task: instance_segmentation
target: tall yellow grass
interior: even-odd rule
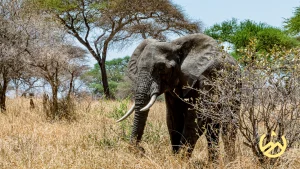
[[[84,100],[76,106],[77,120],[73,122],[61,121],[48,121],[43,113],[39,100],[35,100],[37,107],[33,110],[29,110],[29,100],[23,99],[8,100],[7,105],[8,109],[6,113],[0,113],[0,168],[6,169],[16,168],[20,169],[25,168],[31,169],[54,168],[99,168],[112,169],[125,168],[148,169],[164,168],[168,169],[172,168],[176,169],[187,168],[248,168],[255,169],[260,167],[252,154],[250,149],[245,147],[242,143],[242,137],[239,136],[237,145],[238,157],[234,162],[225,165],[221,157],[225,155],[221,149],[221,156],[218,164],[207,164],[207,156],[206,139],[202,136],[197,143],[196,147],[191,159],[189,160],[172,155],[170,145],[165,119],[165,107],[164,103],[157,103],[151,108],[142,144],[146,151],[146,153],[143,157],[130,151],[127,139],[132,122],[132,117],[121,123],[115,123],[116,119],[112,115],[121,103],[114,101],[94,101]],[[282,156],[280,163],[276,168],[300,168],[300,149],[291,149]]]

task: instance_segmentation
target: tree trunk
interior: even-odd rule
[[[0,93],[0,112],[2,112],[6,111],[6,98],[5,91],[1,90]]]
[[[100,67],[101,74],[104,92],[105,98],[106,98],[110,99],[111,97],[109,89],[107,74],[105,64],[105,60],[104,62],[102,61],[103,62],[98,61],[98,63]]]
[[[6,79],[6,77],[3,73],[2,77],[3,75],[3,83],[2,87],[0,83],[0,112],[6,111],[6,93],[8,85],[8,79]]]
[[[58,87],[56,85],[52,85],[52,112],[51,112],[53,116],[52,119],[55,119],[56,116],[57,118],[58,114]]]
[[[51,111],[52,115],[52,119],[54,119],[59,116],[58,107],[58,89],[60,82],[59,84],[58,73],[58,64],[57,62],[57,66],[55,70],[55,75],[51,78],[48,79],[52,79],[51,85],[52,91],[52,109]]]
[[[102,63],[101,69],[102,75],[102,79],[104,91],[104,94],[106,98],[111,98],[110,92],[109,89],[108,80],[105,66],[105,62],[103,65]]]
[[[69,89],[67,97],[67,99],[71,99],[70,98],[72,92],[73,86],[74,75],[75,74],[71,73],[71,77],[69,85]],[[73,90],[73,92],[74,92],[74,91]]]

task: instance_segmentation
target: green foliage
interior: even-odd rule
[[[106,135],[101,137],[102,136],[100,136],[95,133],[90,133],[82,139],[84,139],[84,141],[86,141],[92,145],[94,146],[92,147],[99,149],[106,148],[110,149],[115,147],[117,143],[118,140],[116,138],[112,138]]]
[[[77,8],[80,1],[78,0],[67,0],[69,1],[61,0],[29,0],[26,2],[30,3],[34,3],[38,8],[46,10],[55,10],[56,12],[60,12],[69,11],[73,9]]]
[[[291,48],[299,44],[295,38],[291,37],[282,30],[268,25],[264,23],[257,23],[251,20],[247,20],[240,22],[233,18],[232,20],[226,21],[219,24],[216,24],[209,29],[205,30],[205,34],[210,36],[223,42],[228,42],[234,45],[234,54],[236,58],[239,57],[239,52],[236,50],[244,48],[249,44],[251,40],[256,39],[258,42],[256,47],[257,51],[270,51],[275,45],[280,46],[287,48]]]
[[[110,113],[109,117],[114,118],[116,120],[120,119],[128,111],[129,107],[127,106],[129,103],[129,99],[125,99],[119,102],[120,103],[119,106],[115,106],[112,112]],[[129,140],[130,136],[131,129],[131,125],[129,121],[127,120],[123,120],[125,121],[120,122],[120,134],[121,138],[125,140]]]
[[[143,136],[143,140],[144,140],[148,143],[155,143],[156,145],[160,145],[164,140],[165,138],[163,136],[165,131],[163,129],[163,124],[161,122],[155,123],[153,123],[149,121],[148,120],[146,126],[145,131]]]
[[[125,56],[124,58],[120,58],[114,59],[111,60],[106,62],[106,67],[107,73],[109,77],[110,80],[118,83],[119,82],[120,82],[125,74],[126,69],[130,58],[129,56]]]
[[[292,18],[286,19],[284,23],[285,23],[284,27],[286,28],[288,32],[295,35],[300,33],[300,7],[297,7],[294,12],[294,16],[290,17]]]
[[[260,50],[269,51],[275,46],[273,45],[282,46],[286,48],[291,48],[297,45],[298,43],[298,41],[296,39],[292,38],[287,35],[281,30],[277,28],[269,27],[258,32],[257,36],[258,40],[258,45],[257,47],[260,52]]]
[[[235,49],[237,49],[245,47],[249,44],[250,40],[254,38],[259,38],[257,37],[256,37],[258,33],[266,28],[268,28],[268,26],[262,23],[260,23],[258,24],[252,21],[248,20],[245,21],[240,23],[239,27],[237,28],[235,33],[232,37],[232,42],[230,43],[233,43],[235,47]]]
[[[130,100],[126,99],[122,101],[121,101],[119,106],[115,106],[112,112],[109,117],[111,117],[115,119],[116,120],[120,119],[127,111],[128,109],[127,104],[128,106],[129,101]]]
[[[55,18],[50,15],[50,20],[57,19],[63,25],[68,27],[65,28],[69,29],[72,27],[70,32],[73,36],[75,32],[80,33],[84,33],[87,29],[85,24],[89,24],[90,29],[94,27],[97,22],[99,22],[101,15],[101,10],[106,3],[102,2],[102,0],[88,0],[84,1],[78,0],[26,0],[27,4],[33,9],[40,11],[45,11],[54,14]]]
[[[216,24],[211,27],[211,28],[205,30],[204,33],[214,38],[225,42],[226,41],[232,43],[232,38],[237,30],[238,28],[238,26],[237,19],[233,18],[232,20],[222,22],[221,24]]]
[[[109,87],[111,92],[114,97],[115,95],[119,85],[123,84],[125,82],[123,81],[125,74],[126,70],[130,57],[126,56],[127,57],[114,59],[106,62],[106,66],[108,81]],[[86,73],[81,77],[92,90],[94,94],[103,94],[104,92],[101,73],[100,70],[100,66],[96,63],[93,68]]]

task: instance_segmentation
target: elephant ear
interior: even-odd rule
[[[135,81],[136,75],[136,74],[138,71],[138,67],[137,67],[140,57],[141,54],[145,48],[148,44],[156,42],[158,40],[150,39],[146,39],[141,43],[140,43],[134,51],[133,54],[132,54],[128,64],[128,74],[129,78],[133,81]]]
[[[218,61],[221,55],[218,46],[217,42],[212,38],[206,35],[202,34],[191,34],[193,35],[188,35],[177,39],[171,42],[179,46],[178,50],[181,60],[181,69],[182,75],[181,73],[180,79],[182,83],[188,83],[183,85],[187,85],[193,87],[197,80],[201,80],[203,77],[203,73],[212,69],[218,65],[219,61]],[[188,91],[184,91],[185,95]]]

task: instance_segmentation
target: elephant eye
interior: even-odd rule
[[[179,56],[177,56],[175,62],[176,60],[176,63],[180,64],[181,62],[181,60]]]
[[[164,63],[160,63],[157,65],[157,69],[160,74],[164,74],[166,70],[166,67]]]
[[[160,64],[158,67],[159,71],[164,71],[165,67],[164,65]]]

